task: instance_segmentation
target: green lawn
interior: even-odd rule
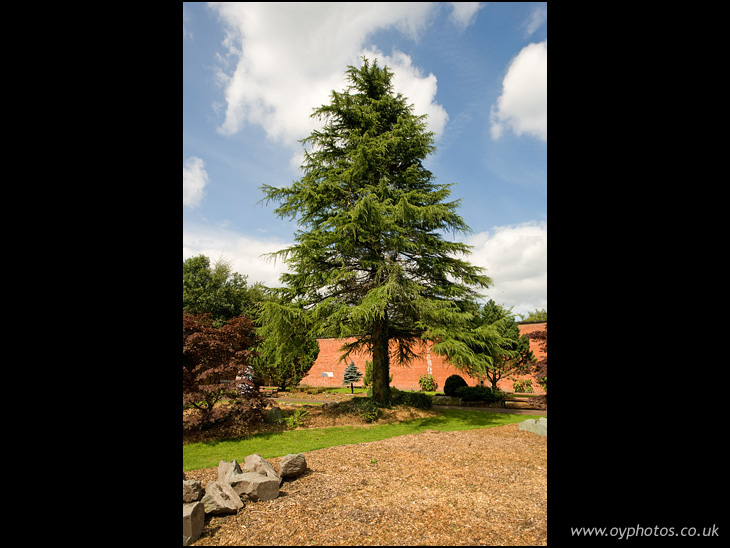
[[[351,394],[351,388],[349,386],[341,388],[329,388],[325,391],[332,394]],[[362,388],[354,387],[354,394],[362,393],[367,393],[367,388]]]
[[[276,433],[262,433],[243,439],[189,444],[183,446],[183,471],[217,466],[220,460],[228,461],[235,459],[241,463],[247,455],[258,453],[265,458],[272,458],[291,453],[303,452],[340,445],[374,441],[430,430],[453,431],[494,427],[523,421],[527,418],[539,418],[533,416],[465,410],[445,409],[440,416],[397,423],[376,425],[369,427],[336,427],[299,430]]]

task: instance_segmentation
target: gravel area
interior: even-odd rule
[[[518,429],[517,423],[500,427],[456,432],[429,431],[373,442],[327,448],[304,453],[309,469],[303,476],[283,482],[278,499],[266,502],[247,502],[245,507],[233,516],[207,517],[204,532],[194,545],[543,545],[547,542],[547,439]],[[217,467],[186,472],[187,479],[198,479],[203,485],[217,478]],[[277,471],[280,458],[268,459]]]

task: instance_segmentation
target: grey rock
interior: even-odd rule
[[[196,480],[183,480],[183,503],[190,503],[198,501],[202,498],[203,494],[203,490],[202,486],[200,482]]]
[[[199,538],[204,528],[205,513],[203,503],[199,502],[194,502],[187,504],[183,504],[183,546],[187,546]]]
[[[295,477],[300,475],[306,471],[307,465],[306,460],[303,454],[299,453],[300,454],[289,454],[282,457],[279,466],[279,474],[282,478],[287,477]]]
[[[221,484],[210,480],[206,486],[204,495],[201,501],[203,503],[206,514],[218,515],[223,514],[235,514],[239,508],[243,508],[243,503],[238,494],[227,484]]]
[[[232,474],[240,474],[243,472],[240,467],[240,466],[235,459],[230,462],[224,461],[220,461],[218,469],[218,482],[222,484],[229,483],[227,477]]]
[[[547,418],[541,417],[538,419],[529,419],[519,423],[519,430],[528,431],[539,435],[547,438]]]
[[[273,479],[280,480],[279,476],[276,472],[271,464],[258,454],[253,454],[244,458],[244,469],[248,472],[256,472],[260,474],[263,474]]]
[[[272,477],[256,472],[248,472],[241,474],[232,474],[228,476],[230,486],[234,492],[240,496],[246,495],[253,501],[262,501],[273,500],[279,496],[279,488],[280,480],[278,476]]]

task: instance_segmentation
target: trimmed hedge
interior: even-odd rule
[[[445,380],[444,385],[444,395],[453,397],[456,396],[456,390],[461,387],[466,387],[468,386],[465,380],[460,376],[456,374],[450,376]]]

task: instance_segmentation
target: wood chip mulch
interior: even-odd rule
[[[301,477],[283,481],[278,499],[266,502],[248,502],[235,516],[207,516],[204,532],[196,545],[547,545],[547,439],[526,431],[519,431],[517,423],[500,427],[456,432],[429,431],[373,442],[327,448],[304,453],[309,470]],[[203,485],[217,478],[217,467],[186,472],[187,479],[198,479]],[[281,457],[268,460],[277,468]]]

